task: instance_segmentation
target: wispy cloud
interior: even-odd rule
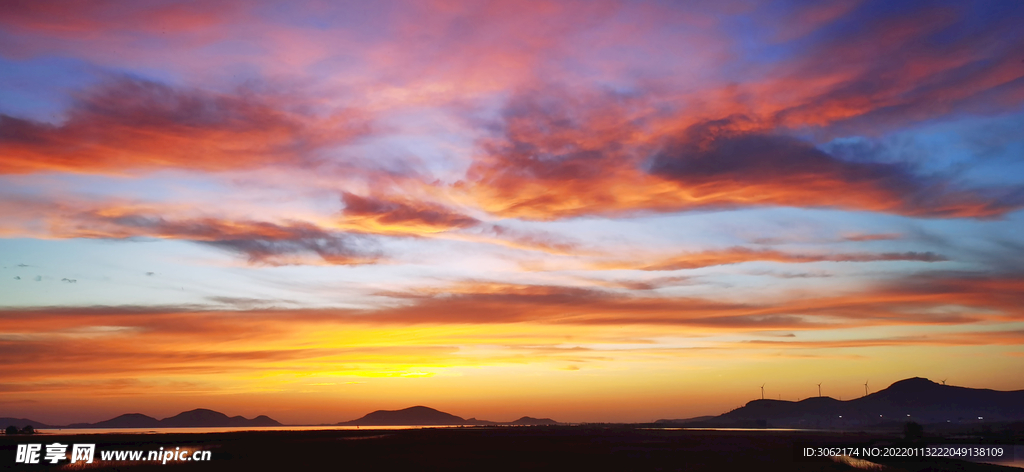
[[[653,262],[636,261],[636,257],[629,261],[596,263],[594,268],[615,269],[636,269],[654,271],[693,269],[757,261],[789,263],[839,262],[917,261],[922,262],[940,262],[949,260],[943,256],[930,252],[876,253],[862,253],[802,254],[763,249],[752,249],[738,246],[719,250],[711,250],[688,253],[666,257]]]
[[[302,256],[313,255],[330,264],[354,265],[378,262],[382,255],[374,241],[363,235],[335,231],[319,227],[311,223],[294,221],[279,223],[245,220],[229,220],[213,218],[171,218],[136,212],[129,208],[109,208],[73,214],[72,218],[55,222],[53,232],[65,238],[99,238],[122,239],[138,237],[177,239],[197,242],[244,255],[253,263],[276,264],[302,263]]]

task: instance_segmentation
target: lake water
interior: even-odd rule
[[[326,425],[324,426],[280,426],[258,427],[214,427],[192,428],[188,427],[172,428],[87,428],[39,429],[36,433],[51,435],[115,434],[158,434],[191,433],[216,433],[250,431],[303,431],[326,430],[395,430],[433,428],[457,428],[461,425],[441,425],[419,426],[400,425],[392,426],[336,426]]]

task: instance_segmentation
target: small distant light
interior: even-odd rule
[[[979,420],[983,420],[983,417],[979,416],[978,418]]]
[[[839,418],[842,418],[842,415],[839,415]]]
[[[910,417],[912,415],[908,414],[907,413],[907,417]]]

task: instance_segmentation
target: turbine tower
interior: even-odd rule
[[[868,381],[866,381],[864,385],[865,387],[865,396],[869,395],[868,394]]]
[[[821,384],[823,383],[819,383],[817,384],[818,390],[818,397],[821,397]]]
[[[764,385],[766,384],[762,384],[761,389],[761,398],[763,401],[764,397]]]
[[[941,383],[944,387],[946,384],[946,379],[942,379],[944,380],[941,380]]]

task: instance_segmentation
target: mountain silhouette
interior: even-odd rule
[[[558,422],[553,420],[549,418],[534,418],[527,416],[525,416],[510,423],[510,424],[515,425],[531,426],[536,425],[555,425],[559,424]]]
[[[264,415],[258,416],[252,419],[247,419],[241,416],[229,417],[222,413],[207,409],[195,409],[161,420],[139,413],[124,414],[111,419],[94,423],[78,423],[65,426],[67,428],[165,428],[188,427],[248,427],[281,426],[280,423]],[[58,428],[58,426],[44,426],[33,427]],[[4,422],[4,418],[0,418],[0,425]]]
[[[155,418],[139,413],[129,413],[107,420],[95,423],[82,423],[69,425],[68,428],[149,428],[160,427],[160,421]]]
[[[539,419],[526,416],[512,422],[495,422],[473,418],[467,419],[424,406],[416,406],[399,410],[377,410],[358,419],[336,424],[344,426],[444,426],[453,425],[488,426],[515,425],[519,426],[536,425],[556,425],[561,423],[548,418]]]
[[[688,418],[682,419],[659,419],[654,423],[663,424],[682,424],[704,422],[717,418],[714,416],[701,416],[699,417]]]
[[[485,420],[480,420],[474,417],[475,418],[470,418],[465,420],[465,425],[482,426],[486,426],[499,425],[503,424],[497,422]]]
[[[6,428],[8,426],[15,426],[20,430],[27,426],[31,426],[35,429],[46,428],[53,428],[53,426],[28,419],[20,418],[0,417],[0,429]]]
[[[280,423],[262,414],[251,420],[245,418],[241,416],[229,417],[222,413],[216,411],[205,409],[194,409],[159,421],[159,427],[243,427],[266,426],[280,426]]]
[[[416,406],[399,410],[378,410],[352,421],[338,423],[338,425],[355,426],[397,426],[401,425],[416,426],[439,425],[463,425],[472,424],[463,418],[423,406]]]
[[[915,377],[896,382],[885,389],[857,399],[842,401],[827,397],[811,397],[798,402],[766,399],[753,400],[742,407],[714,418],[688,423],[702,426],[757,425],[779,427],[843,428],[911,421],[923,424],[946,423],[1008,422],[1024,420],[1024,390],[1012,391],[999,391],[942,385],[923,378]]]
[[[139,413],[124,414],[111,419],[94,423],[78,423],[65,426],[54,426],[27,419],[9,418],[0,418],[0,427],[11,425],[21,428],[30,425],[37,429],[79,428],[150,428],[207,427],[256,427],[283,426],[278,422],[262,414],[250,420],[240,416],[229,417],[217,411],[206,409],[194,409],[161,420]],[[472,418],[466,419],[425,406],[415,406],[400,410],[378,410],[352,421],[336,423],[343,426],[445,426],[450,425],[489,426],[513,425],[518,426],[541,425],[556,425],[560,423],[549,418],[535,418],[524,416],[512,422],[496,422]]]

